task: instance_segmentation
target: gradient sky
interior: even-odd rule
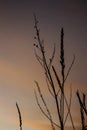
[[[43,93],[45,92],[45,96],[47,100],[51,102],[51,99],[47,96],[48,94],[46,90],[45,82],[44,78],[44,74],[34,55],[34,47],[33,47],[35,32],[34,27],[34,23],[33,12],[38,16],[41,33],[41,37],[45,40],[47,55],[51,55],[52,47],[55,42],[57,47],[56,52],[56,56],[60,55],[59,54],[60,38],[60,33],[61,27],[64,27],[65,36],[64,39],[65,46],[66,68],[66,72],[72,60],[74,53],[76,57],[75,63],[73,67],[70,75],[66,83],[67,88],[66,89],[66,93],[69,93],[69,87],[72,82],[73,97],[72,102],[72,112],[74,121],[76,126],[80,126],[79,106],[77,98],[75,93],[77,89],[87,94],[87,36],[87,0],[30,0],[0,0],[0,130],[14,130],[19,129],[18,119],[18,115],[15,104],[17,100],[20,107],[22,115],[23,121],[23,126],[24,130],[49,130],[49,123],[42,114],[37,106],[34,94],[35,85],[34,80],[37,80],[41,86]],[[55,114],[52,102],[50,104],[52,109]],[[59,59],[54,63],[59,65]]]

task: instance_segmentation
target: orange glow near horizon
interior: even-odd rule
[[[86,8],[87,2],[85,1],[79,1],[81,2],[73,1],[69,1],[65,2],[65,1],[51,0],[43,1],[39,0],[35,1],[35,0],[30,1],[10,0],[8,1],[1,1],[0,4],[0,130],[15,130],[19,128],[19,120],[17,111],[15,103],[18,102],[21,111],[23,122],[23,130],[50,130],[51,128],[50,123],[43,115],[39,109],[35,99],[34,90],[36,87],[34,81],[38,81],[39,84],[50,109],[52,110],[54,120],[57,120],[56,114],[56,110],[54,107],[53,99],[49,95],[46,84],[44,76],[44,72],[42,68],[36,59],[34,52],[34,48],[33,45],[35,41],[34,38],[35,34],[34,25],[34,21],[33,17],[32,12],[35,12],[39,19],[40,35],[44,41],[46,49],[46,53],[48,60],[51,55],[53,51],[53,46],[56,42],[56,52],[53,64],[58,72],[60,77],[61,70],[60,72],[60,58],[59,60],[60,54],[60,30],[63,25],[64,29],[64,37],[65,59],[65,64],[66,62],[65,70],[66,73],[72,61],[73,54],[75,54],[76,58],[75,62],[67,81],[65,85],[65,93],[68,100],[70,96],[70,84],[72,84],[72,103],[71,108],[72,116],[76,126],[76,130],[80,130],[81,125],[80,116],[79,104],[76,95],[77,88],[81,93],[84,92],[87,94],[87,70],[86,72],[87,64],[87,23],[87,6]],[[69,120],[66,125],[66,130],[69,130],[71,126]],[[69,99],[68,102],[69,104]]]

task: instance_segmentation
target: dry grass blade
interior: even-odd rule
[[[43,67],[42,59],[38,56],[35,49],[34,48],[34,52],[37,59],[41,66]]]
[[[16,106],[18,111],[19,118],[19,122],[20,130],[22,130],[22,119],[20,110],[18,104],[16,102]]]
[[[60,89],[61,89],[61,83],[57,73],[53,65],[52,67],[53,71],[55,75],[57,81]]]
[[[70,86],[70,97],[69,108],[67,114],[65,118],[64,124],[64,126],[67,120],[67,118],[70,112],[71,107],[72,95],[72,88]]]
[[[65,78],[64,81],[65,82],[70,72],[75,61],[75,56],[74,54],[72,62],[69,68]]]
[[[74,123],[73,123],[73,120],[70,112],[70,105],[68,105],[67,100],[64,94],[64,99],[68,110],[68,113],[70,115],[71,123],[72,123],[73,128],[75,130]],[[61,88],[61,84],[57,73],[57,74],[55,69],[53,65],[52,68],[53,69],[55,75],[58,83],[58,82],[60,89],[62,93],[62,88]],[[71,99],[70,100],[71,100]],[[70,101],[71,102],[71,101]],[[68,115],[67,116],[68,116]]]
[[[85,124],[87,124],[85,116],[86,118],[87,115],[87,111],[85,101],[86,97],[85,99],[86,95],[83,93],[82,97],[83,95],[82,100],[79,93],[77,89],[77,93],[76,93],[79,101],[80,107],[81,121],[82,126],[82,130],[87,130],[87,125]]]
[[[48,89],[51,95],[55,98],[53,93],[52,90],[51,90],[48,82],[49,82],[47,77],[46,76],[46,81]]]
[[[49,119],[49,120],[51,123],[51,119],[50,118],[43,109],[40,104],[38,100],[38,98],[36,92],[37,91],[34,91],[37,103],[41,111],[46,118]],[[52,120],[52,123],[56,126],[60,128],[60,126],[54,122]]]
[[[54,45],[54,49],[52,55],[51,59],[50,57],[50,62],[48,66],[50,70],[50,66],[51,67],[55,54],[55,43]]]
[[[53,124],[52,117],[50,112],[44,99],[39,86],[37,81],[35,81],[36,85],[37,86],[40,97],[46,109],[50,122],[51,122],[52,130],[55,130],[55,128]],[[36,95],[35,94],[37,101],[37,102],[40,108],[43,112],[45,115],[46,115],[44,111],[42,109],[38,101],[38,99]]]
[[[87,115],[87,111],[86,106],[84,106],[83,102],[82,102],[78,91],[77,89],[77,93],[76,93],[80,104],[82,107],[86,115]]]

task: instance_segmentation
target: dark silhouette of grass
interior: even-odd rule
[[[16,107],[18,112],[19,118],[19,122],[20,130],[22,130],[22,120],[21,113],[19,108],[18,103],[16,103]]]
[[[58,119],[58,123],[54,121],[53,116],[50,110],[49,109],[48,105],[45,100],[44,98],[38,82],[36,80],[35,83],[37,88],[38,94],[39,92],[39,96],[38,98],[36,90],[34,90],[35,95],[37,104],[39,107],[44,116],[50,121],[51,126],[52,130],[56,130],[54,129],[59,128],[61,130],[65,130],[66,126],[66,124],[68,117],[70,117],[71,125],[72,125],[72,129],[75,130],[75,127],[73,121],[72,115],[70,110],[71,110],[72,92],[71,86],[70,89],[70,95],[69,104],[66,97],[65,89],[65,83],[68,77],[73,65],[75,60],[75,56],[73,56],[73,59],[71,65],[70,65],[68,70],[66,74],[65,71],[66,63],[65,65],[64,42],[64,30],[65,29],[61,28],[61,32],[60,49],[60,60],[61,70],[61,74],[62,80],[59,76],[58,72],[56,70],[54,64],[53,66],[53,62],[55,55],[55,44],[54,47],[53,52],[51,58],[49,58],[49,62],[47,62],[47,57],[45,51],[46,53],[44,42],[45,41],[41,40],[40,34],[40,30],[38,26],[38,22],[39,23],[36,17],[36,15],[34,15],[34,20],[35,24],[34,27],[36,32],[36,36],[34,38],[36,42],[37,43],[34,43],[35,50],[34,48],[36,58],[42,67],[43,71],[44,69],[46,81],[48,90],[53,99],[54,99],[55,105],[57,112],[56,114]],[[81,122],[82,126],[82,130],[87,130],[87,124],[86,120],[87,114],[86,97],[86,96],[83,92],[82,96],[82,100],[78,90],[76,92],[80,106]],[[22,119],[20,110],[18,105],[16,102],[16,105],[19,117],[19,124],[20,130],[22,130]],[[52,75],[52,70],[54,75],[54,76],[58,86],[56,88],[54,79]],[[40,98],[44,106],[45,107],[42,107],[40,101],[39,103],[39,98]],[[66,113],[64,112],[65,108],[65,106],[67,107],[67,111]],[[40,55],[36,52],[38,51],[40,54]]]
[[[87,117],[87,113],[86,100],[86,96],[83,92],[82,96],[82,100],[78,90],[77,91],[76,93],[79,101],[80,107],[81,121],[82,126],[82,130],[87,130],[87,124],[85,116]]]
[[[72,90],[70,90],[70,101],[68,104],[65,94],[64,86],[65,88],[65,82],[68,77],[75,60],[75,56],[74,56],[71,64],[66,74],[65,73],[65,66],[64,49],[64,41],[63,43],[64,37],[64,30],[65,29],[61,28],[61,35],[60,52],[60,57],[61,73],[62,79],[60,80],[59,76],[53,64],[53,62],[55,55],[55,46],[51,57],[48,64],[47,59],[47,57],[46,57],[44,41],[42,40],[41,39],[40,34],[40,30],[38,26],[38,22],[39,23],[36,17],[36,15],[34,15],[35,24],[34,27],[36,32],[36,36],[34,38],[36,41],[35,45],[34,43],[35,51],[35,55],[38,61],[42,67],[45,73],[46,82],[47,84],[48,90],[53,98],[55,103],[56,103],[55,107],[56,107],[59,123],[55,123],[52,117],[51,111],[49,110],[48,105],[43,97],[43,95],[40,88],[39,84],[36,80],[35,83],[37,87],[38,92],[44,106],[45,106],[45,111],[43,108],[40,104],[36,91],[35,90],[35,95],[37,103],[41,111],[45,116],[47,118],[48,118],[51,124],[52,130],[55,130],[55,126],[56,126],[62,130],[64,130],[66,122],[67,122],[68,116],[70,116],[70,118],[73,130],[75,130],[75,129],[71,113],[70,111],[71,107]],[[58,89],[56,89],[55,82],[52,76],[51,69],[52,69],[56,80],[58,84]],[[67,113],[64,113],[65,105],[67,106]],[[40,55],[38,55],[37,51],[41,52],[40,53]]]

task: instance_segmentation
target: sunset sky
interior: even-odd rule
[[[74,53],[76,58],[74,65],[66,83],[66,95],[70,94],[69,93],[69,88],[71,83],[72,85],[73,96],[72,99],[72,115],[76,126],[79,127],[80,125],[79,104],[76,95],[76,91],[78,88],[80,92],[85,92],[87,95],[87,0],[0,0],[0,130],[18,130],[19,128],[18,115],[17,110],[15,105],[17,101],[18,103],[22,114],[23,124],[23,130],[50,130],[49,122],[43,115],[39,109],[36,102],[34,94],[34,90],[36,87],[34,81],[37,80],[40,85],[45,98],[50,104],[48,103],[53,111],[55,117],[55,108],[54,108],[50,98],[49,98],[44,77],[44,73],[41,67],[37,61],[34,54],[34,47],[33,45],[35,41],[34,38],[35,34],[33,13],[37,13],[36,14],[39,20],[39,25],[41,34],[41,38],[44,39],[46,48],[47,56],[50,57],[53,48],[54,42],[56,45],[56,59],[53,63],[59,66],[59,58],[60,36],[60,31],[62,26],[64,29],[64,41],[66,65],[66,72],[72,60]],[[69,121],[66,127],[70,127]],[[60,70],[58,67],[58,71]]]

